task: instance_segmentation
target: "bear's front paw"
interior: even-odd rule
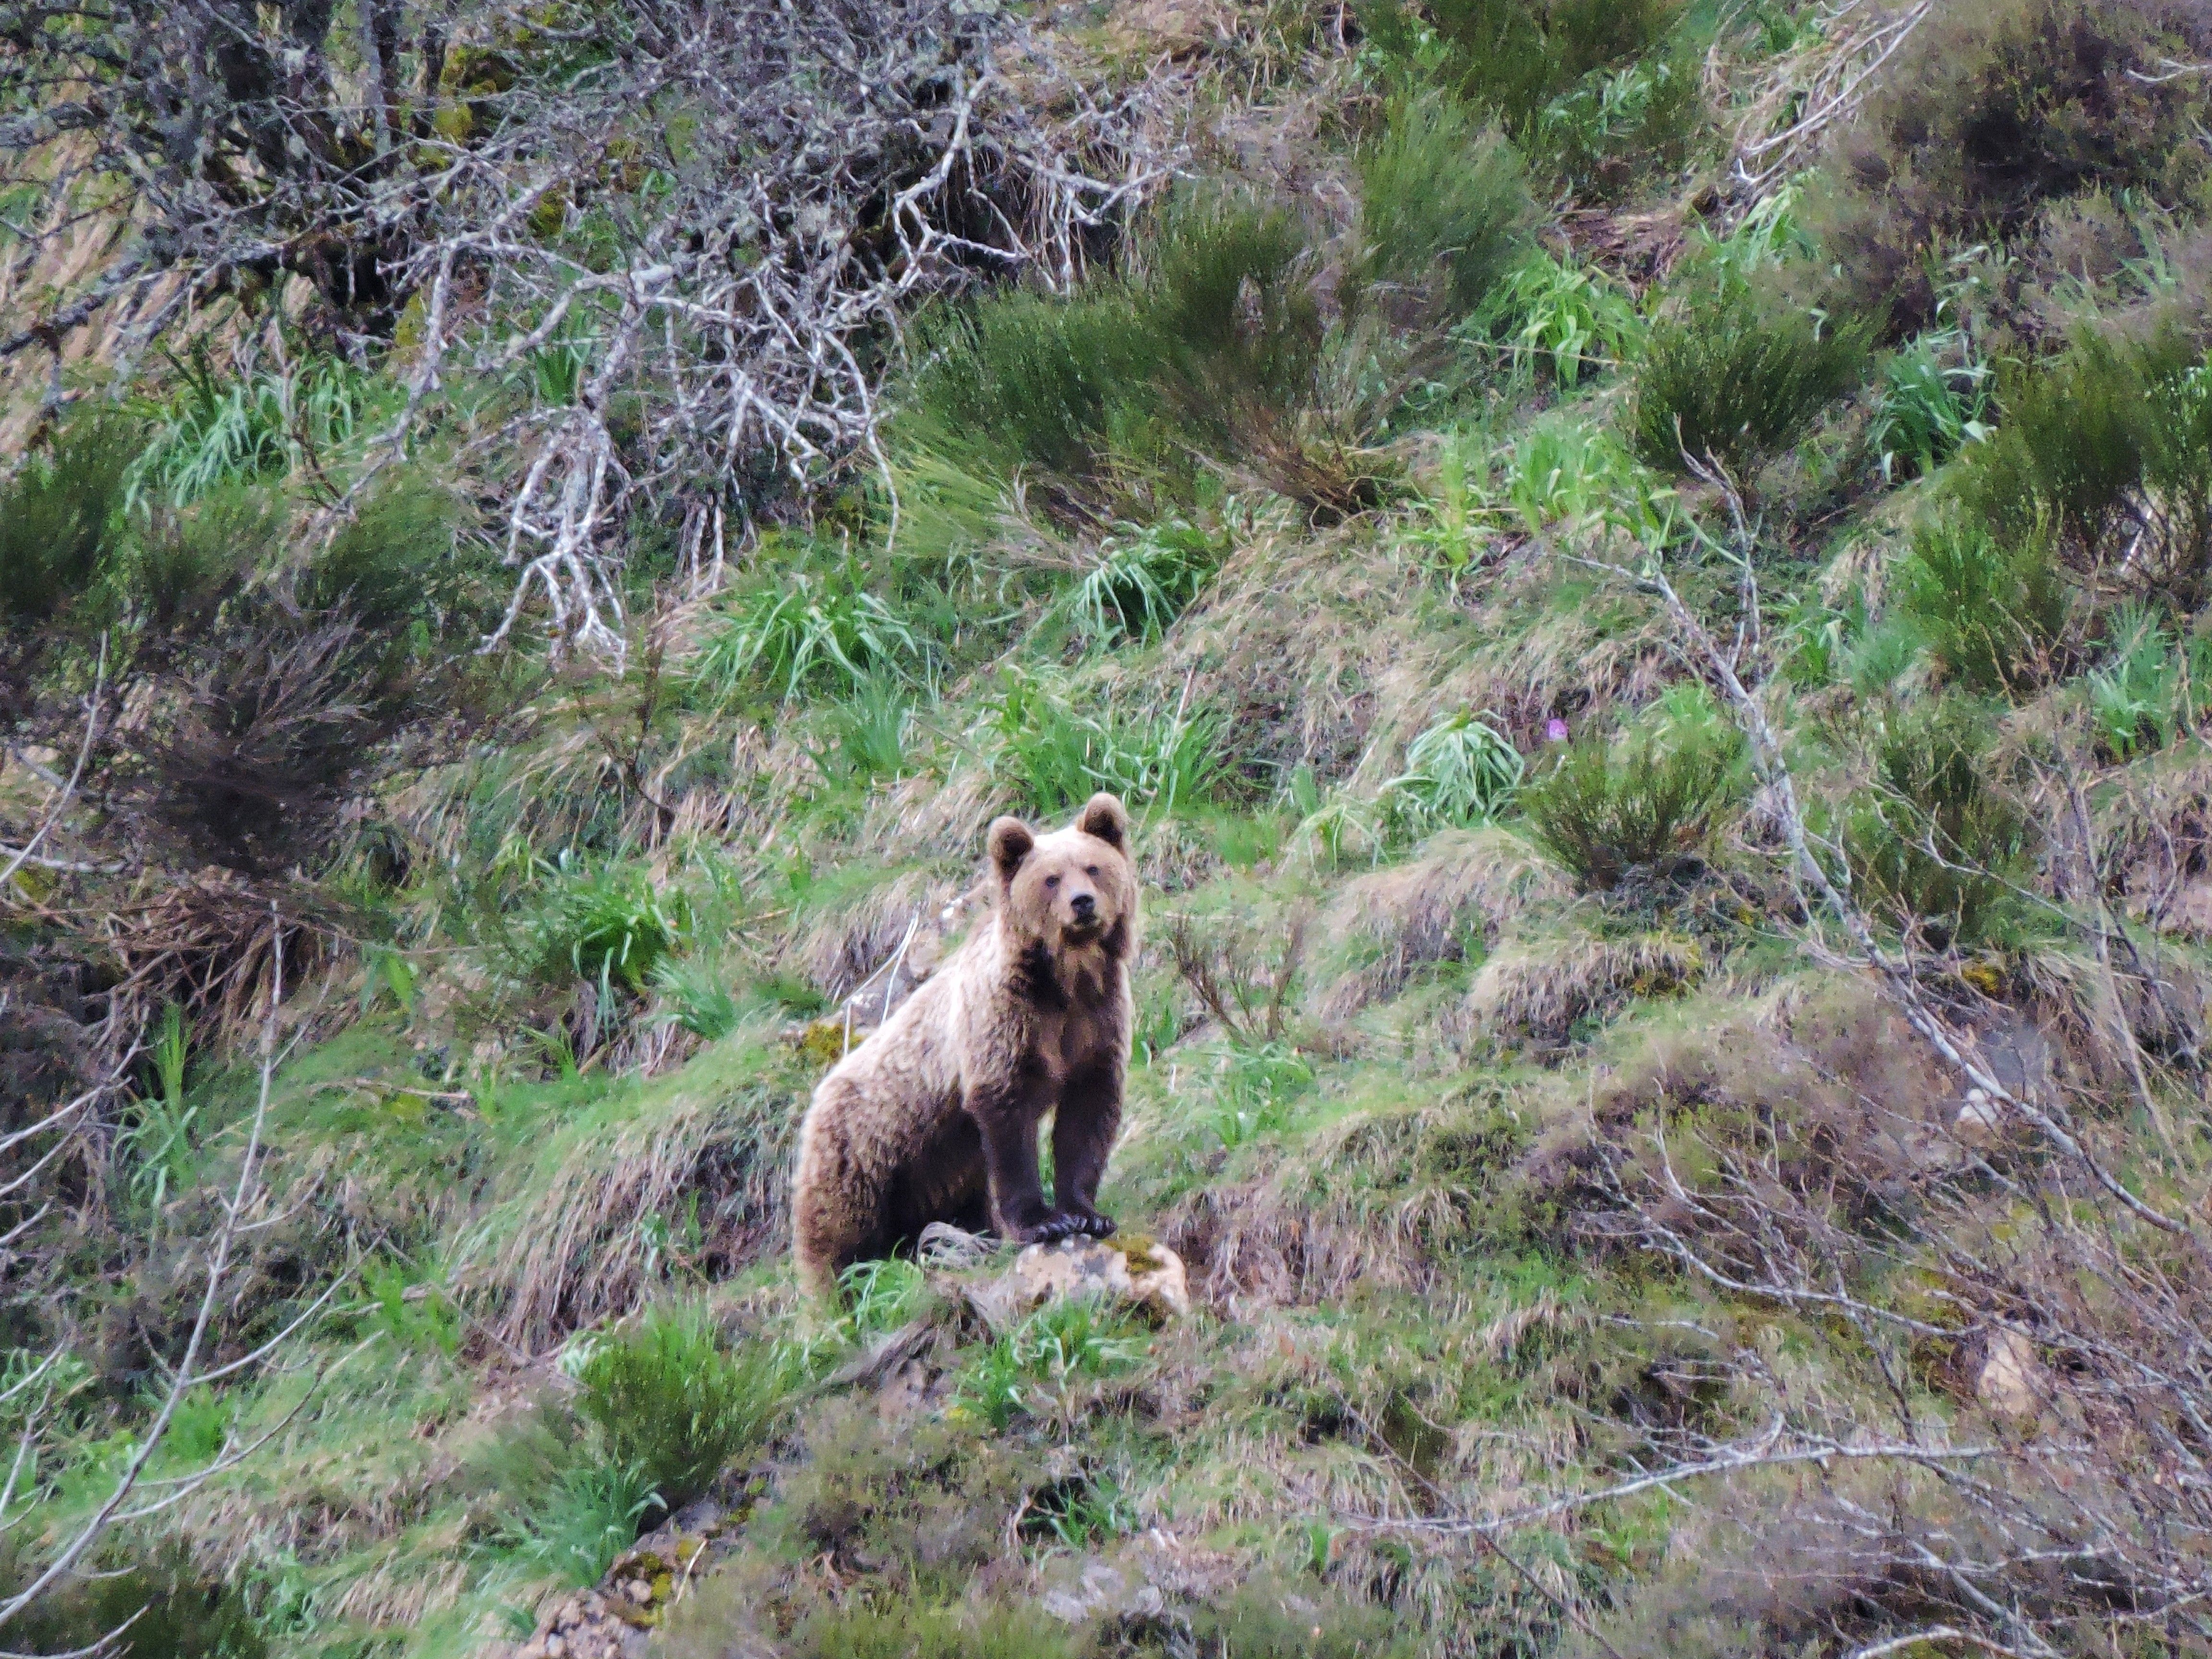
[[[1116,1224],[1113,1219],[1095,1211],[1085,1208],[1070,1212],[1078,1223],[1081,1232],[1092,1237],[1103,1239],[1111,1236],[1116,1231]]]
[[[1085,1217],[1064,1212],[1057,1212],[1048,1215],[1035,1223],[1017,1230],[1018,1241],[1024,1243],[1053,1243],[1086,1234],[1090,1229]]]

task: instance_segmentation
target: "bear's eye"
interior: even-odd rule
[[[1057,874],[1047,877],[1044,885],[1048,889],[1055,889],[1060,884],[1060,878]]]
[[[1097,866],[1087,866],[1085,873],[1093,878],[1097,878],[1100,872]]]

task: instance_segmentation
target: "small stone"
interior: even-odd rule
[[[2049,1375],[2036,1357],[2030,1340],[2016,1331],[2001,1329],[1990,1336],[1975,1385],[1977,1398],[1993,1413],[2014,1419],[2030,1419],[2039,1415],[2048,1394]]]
[[[653,1597],[650,1582],[643,1579],[632,1579],[623,1586],[624,1592],[634,1603],[643,1605],[650,1602]]]
[[[2005,1109],[2002,1103],[1994,1100],[1984,1091],[1978,1088],[1968,1091],[1964,1104],[1954,1120],[1954,1130],[1961,1140],[1974,1146],[1986,1145],[1998,1138],[2002,1129]]]
[[[568,1644],[565,1636],[557,1633],[549,1635],[544,1641],[544,1651],[547,1659],[565,1659],[568,1650]]]

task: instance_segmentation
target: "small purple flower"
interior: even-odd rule
[[[1569,727],[1563,719],[1554,716],[1547,720],[1544,735],[1546,743],[1557,743],[1567,741],[1569,736]]]

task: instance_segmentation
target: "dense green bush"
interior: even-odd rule
[[[2014,889],[2027,872],[2034,844],[2032,821],[1994,776],[1988,726],[1969,705],[1934,701],[1882,714],[1872,738],[1873,779],[1845,811],[1841,842],[1854,884],[1875,908],[1899,927],[1917,932],[1939,948],[1981,943],[2014,906]]]
[[[2002,420],[1995,433],[1966,453],[1957,491],[1966,507],[2005,539],[2048,538],[2066,566],[2108,580],[2125,559],[2124,580],[2140,591],[2159,591],[2191,610],[2212,595],[2212,383],[2195,349],[2177,337],[2137,344],[2090,335],[2054,364],[2019,374],[2001,388]]]
[[[671,1514],[702,1494],[728,1464],[761,1444],[777,1422],[797,1377],[790,1355],[773,1345],[756,1341],[731,1352],[720,1345],[711,1321],[702,1311],[653,1310],[631,1329],[603,1340],[578,1368],[578,1407],[602,1434],[611,1464],[639,1469],[663,1510]]]
[[[1161,369],[1153,343],[1138,327],[1134,305],[1121,288],[1104,283],[1066,301],[1015,290],[924,317],[915,329],[921,368],[908,390],[900,419],[908,445],[942,455],[941,465],[970,468],[1005,479],[1028,470],[1079,484],[1100,483],[1113,467],[1115,450],[1130,447],[1149,387]]]
[[[1179,703],[1171,708],[1133,713],[1110,705],[1079,711],[1048,684],[1009,673],[990,714],[986,736],[993,769],[1012,782],[1029,807],[1045,813],[1067,810],[1103,788],[1120,795],[1131,805],[1164,812],[1215,798],[1227,788],[1233,777],[1224,723],[1211,711]]]
[[[1374,0],[1361,11],[1368,32],[1383,51],[1404,63],[1427,65],[1442,83],[1477,108],[1493,110],[1516,136],[1529,136],[1546,106],[1590,74],[1645,57],[1662,40],[1680,13],[1679,0],[1428,0],[1418,9],[1403,0]]]
[[[1612,889],[1632,870],[1649,868],[1663,877],[1703,847],[1716,813],[1731,792],[1736,757],[1732,747],[1715,735],[1693,727],[1674,733],[1647,728],[1614,745],[1601,736],[1577,739],[1537,780],[1523,787],[1521,798],[1537,842],[1586,887]]]
[[[1907,335],[1937,323],[1946,254],[2000,243],[2018,259],[1999,302],[2066,272],[2061,251],[2039,246],[2058,207],[2088,192],[2138,191],[2150,200],[2180,205],[2207,169],[2203,149],[2194,135],[2212,90],[2203,76],[2165,74],[2160,60],[2201,61],[2212,53],[2212,15],[2190,0],[1983,0],[1937,8],[1916,31],[1832,149],[1814,219],[1837,281],[1838,306]]]
[[[1860,383],[1869,364],[1868,338],[1861,326],[1831,327],[1802,309],[1771,298],[1747,283],[1723,279],[1715,291],[1690,294],[1680,308],[1652,326],[1637,380],[1630,423],[1638,455],[1651,467],[1683,471],[1685,453],[1701,463],[1712,455],[1741,480],[1767,457],[1796,441],[1830,404]]]
[[[2009,546],[1981,523],[1946,514],[1920,526],[1895,577],[1898,602],[1952,682],[1978,691],[2010,690],[2038,684],[2061,665],[2056,658],[2069,617],[2069,597],[2045,538],[2034,535]]]
[[[125,474],[139,441],[135,428],[122,421],[80,416],[58,427],[46,453],[31,455],[0,487],[0,631],[13,639],[16,649],[35,652],[48,643],[53,622],[91,592],[112,544],[111,532],[122,503]]]
[[[1416,319],[1441,312],[1454,319],[1474,312],[1517,261],[1534,215],[1520,155],[1500,131],[1482,127],[1455,99],[1431,91],[1393,100],[1381,136],[1360,155],[1361,204],[1359,274],[1366,283],[1386,287]]]
[[[1292,498],[1339,506],[1372,493],[1370,483],[1347,454],[1346,411],[1331,407],[1322,373],[1330,337],[1313,287],[1305,226],[1293,212],[1217,191],[1182,197],[1163,210],[1155,234],[1133,243],[1142,265],[1062,301],[1011,291],[941,312],[916,328],[923,355],[902,400],[895,440],[902,453],[930,454],[939,475],[1022,479],[1033,501],[1066,521],[1088,526],[1127,498],[1192,500],[1202,456],[1248,465]]]

